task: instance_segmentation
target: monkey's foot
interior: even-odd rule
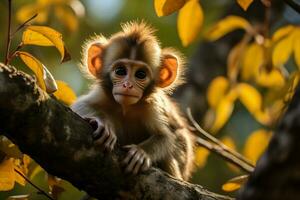
[[[136,174],[141,171],[145,171],[149,169],[151,166],[151,159],[143,149],[136,145],[127,145],[123,147],[128,150],[127,156],[125,158],[122,162],[122,164],[126,166],[125,171],[125,172],[130,173]]]
[[[94,131],[92,136],[95,143],[96,144],[99,146],[101,151],[104,151],[111,152],[116,144],[117,138],[112,129],[108,127],[104,126],[100,119],[96,118],[85,118],[92,127],[93,127]]]

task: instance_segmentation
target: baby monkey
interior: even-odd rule
[[[168,95],[172,90],[182,82],[183,69],[184,65],[182,57],[178,52],[170,48],[161,49],[159,43],[154,34],[154,30],[145,23],[130,22],[122,25],[122,31],[113,35],[108,39],[102,36],[97,37],[89,41],[84,47],[82,66],[85,71],[95,79],[95,84],[88,94],[79,98],[71,108],[87,120],[96,129],[93,135],[100,136],[94,141],[106,152],[112,151],[116,142],[129,151],[123,161],[126,172],[137,173],[148,169],[153,165],[180,179],[186,180],[190,177],[193,166],[193,152],[194,140],[188,129],[187,123],[180,113],[178,108]]]

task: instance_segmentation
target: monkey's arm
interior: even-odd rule
[[[126,157],[123,161],[123,164],[126,165],[126,172],[131,172],[136,175],[140,170],[144,171],[150,168],[152,162],[158,162],[156,161],[166,160],[172,157],[172,153],[175,147],[175,141],[176,137],[166,126],[162,125],[152,136],[143,142],[137,145],[128,145],[124,147],[129,149],[128,153]]]
[[[71,109],[85,119],[93,127],[95,131],[94,131],[92,136],[95,141],[95,143],[99,145],[101,151],[108,151],[108,152],[112,151],[116,143],[117,139],[117,138],[111,126],[107,126],[107,124],[103,122],[104,118],[100,113],[95,111],[96,110],[89,102],[84,99],[80,99],[74,103],[71,107]]]

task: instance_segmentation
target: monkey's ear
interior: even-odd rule
[[[102,44],[98,43],[93,43],[95,44],[90,44],[92,45],[88,48],[87,57],[87,62],[88,68],[91,74],[97,77],[99,72],[102,70],[103,66],[102,56],[103,54],[104,48]]]
[[[160,69],[159,76],[158,86],[162,88],[168,87],[169,86],[176,80],[178,72],[178,61],[177,57],[170,54],[167,54],[163,56],[162,61],[162,65]]]

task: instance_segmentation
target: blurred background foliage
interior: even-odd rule
[[[19,0],[12,2],[12,18],[13,30],[33,15],[38,13],[32,24],[50,27],[61,33],[66,47],[71,55],[72,60],[62,63],[58,51],[52,48],[25,46],[24,50],[33,54],[44,64],[53,75],[56,80],[61,80],[68,84],[75,92],[79,96],[88,90],[90,82],[83,77],[78,68],[81,58],[81,46],[89,37],[100,33],[107,37],[120,30],[120,23],[135,20],[143,19],[156,28],[158,37],[163,47],[172,46],[183,52],[188,62],[187,83],[179,88],[173,95],[180,104],[184,112],[189,106],[196,120],[207,130],[229,147],[239,152],[248,158],[253,165],[266,147],[274,129],[287,104],[293,93],[293,89],[299,80],[300,56],[300,18],[298,13],[281,1],[264,0],[260,1],[242,0],[232,1],[218,0],[214,1],[204,0],[182,0],[178,1],[166,0],[64,0]],[[68,183],[45,173],[38,165],[25,156],[18,152],[17,148],[3,137],[0,150],[5,153],[0,168],[0,199],[5,199],[13,195],[26,195],[19,198],[27,199],[27,194],[31,194],[29,199],[48,199],[44,195],[38,194],[37,190],[25,182],[23,178],[13,171],[14,167],[20,170],[35,184],[47,192],[51,190],[53,195],[59,195],[59,199],[79,199],[83,193],[77,190]],[[197,168],[191,181],[202,185],[215,192],[229,194],[221,189],[232,190],[239,187],[240,183],[226,188],[223,184],[230,179],[246,173],[235,166],[227,163],[220,157],[203,148],[197,148],[195,152]],[[8,11],[6,1],[1,1],[0,6],[1,41],[0,56],[2,62],[5,58],[5,51],[7,19]],[[10,63],[27,72],[33,74],[18,57]],[[12,42],[12,49],[16,48],[22,39],[22,34],[18,32]],[[13,179],[12,185],[4,185]],[[63,96],[64,90],[57,94]]]

